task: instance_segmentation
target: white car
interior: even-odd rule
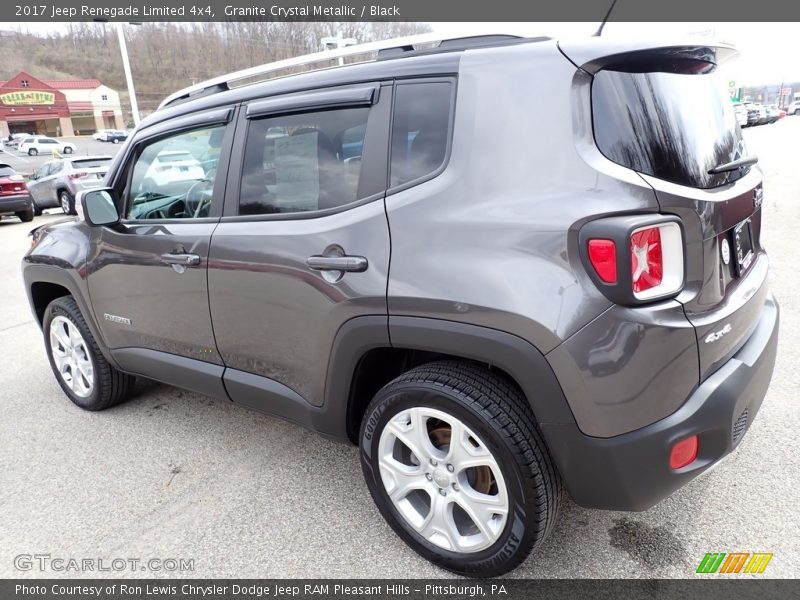
[[[27,154],[33,156],[43,153],[51,154],[55,152],[63,154],[73,154],[76,150],[76,146],[70,143],[64,142],[54,138],[38,136],[28,137],[22,140],[19,145],[18,150]]]
[[[93,134],[92,138],[98,141],[106,141],[108,133],[112,130],[104,129],[100,129],[102,130],[98,130]]]
[[[177,150],[173,151],[167,150],[159,153],[147,169],[143,179],[145,189],[151,189],[177,182],[196,180],[200,181],[205,179],[205,171],[198,160],[188,151]]]
[[[797,100],[784,109],[788,115],[800,115],[800,100]]]
[[[748,124],[748,119],[747,110],[746,106],[742,103],[737,102],[733,104],[735,114],[738,124],[742,127],[746,127]]]

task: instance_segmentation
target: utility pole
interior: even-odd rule
[[[123,22],[116,22],[116,26],[122,58],[124,71],[126,79],[129,96],[131,104],[131,108],[134,124],[137,128],[140,122],[140,116],[132,76],[127,48],[123,30]]]

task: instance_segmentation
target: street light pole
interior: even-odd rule
[[[131,108],[134,124],[137,128],[140,122],[140,116],[132,76],[127,48],[123,30],[123,22],[116,22],[116,26],[120,48],[122,56],[123,66],[126,79],[129,96],[131,104]]]

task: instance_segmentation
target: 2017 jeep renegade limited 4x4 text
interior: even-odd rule
[[[57,382],[76,405],[89,410],[105,409],[128,396],[135,375],[151,378],[292,420],[328,436],[358,444],[364,476],[376,504],[396,533],[421,555],[451,571],[480,577],[501,574],[519,565],[553,528],[563,487],[581,506],[620,510],[646,510],[736,449],[760,408],[775,364],[779,308],[766,286],[768,260],[761,242],[762,174],[744,145],[730,101],[719,93],[714,70],[733,49],[722,45],[624,43],[598,38],[576,43],[497,36],[450,40],[423,51],[406,42],[375,44],[339,53],[376,52],[375,60],[270,79],[271,75],[303,61],[297,58],[206,82],[172,96],[138,128],[109,169],[105,189],[81,192],[82,217],[36,229],[23,265],[25,283]]]

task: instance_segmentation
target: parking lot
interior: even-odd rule
[[[39,166],[52,159],[51,155],[43,154],[31,156],[0,144],[0,163],[10,164],[18,173],[28,176],[34,172]],[[77,148],[74,156],[100,155],[115,156],[123,144],[114,144],[95,140],[91,137],[85,136],[77,137],[63,137],[57,139],[75,144]]]
[[[0,342],[6,365],[0,391],[0,577],[21,576],[13,561],[18,554],[45,554],[67,558],[194,558],[193,573],[158,573],[198,577],[444,577],[449,575],[419,557],[394,534],[374,506],[362,478],[357,450],[319,437],[299,427],[219,401],[142,380],[132,401],[100,413],[82,412],[65,397],[49,369],[39,330],[28,309],[18,264],[28,245],[27,232],[34,226],[58,219],[60,215],[44,215],[28,225],[11,218],[0,221]],[[800,224],[800,172],[797,168],[797,141],[800,137],[800,117],[788,117],[774,124],[744,130],[750,151],[758,155],[765,175],[762,236],[771,258],[770,284],[782,307],[781,336],[775,375],[761,412],[739,448],[720,466],[645,513],[621,513],[584,510],[565,498],[557,526],[544,546],[511,575],[515,577],[691,577],[706,552],[773,552],[766,577],[793,577],[800,571],[800,525],[797,520],[800,461],[797,445],[800,366],[800,273],[795,265]],[[113,154],[119,147],[80,138],[78,152]],[[30,571],[26,576],[81,575]],[[142,573],[87,573],[86,575],[134,576]]]

